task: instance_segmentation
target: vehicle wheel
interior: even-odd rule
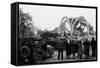
[[[54,53],[54,49],[51,49],[51,57]]]
[[[26,58],[30,55],[31,51],[29,47],[25,45],[20,48],[20,53],[22,57]]]
[[[39,54],[37,54],[37,56],[36,54],[34,58],[35,62],[36,63],[40,63],[41,62],[42,56]]]

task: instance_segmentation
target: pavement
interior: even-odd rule
[[[54,51],[53,56],[52,57],[45,60],[41,61],[41,63],[52,62],[58,62],[69,61],[73,61],[86,60],[93,60],[97,59],[92,57],[88,59],[80,59],[77,57],[75,57],[73,60],[73,55],[69,55],[71,56],[68,58],[66,56],[66,51],[63,51],[63,60],[59,60],[57,59],[58,55],[58,51]],[[77,56],[77,54],[75,55]]]

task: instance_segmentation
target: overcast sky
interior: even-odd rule
[[[42,30],[47,29],[48,30],[52,30],[56,27],[58,27],[61,22],[62,17],[66,16],[69,17],[73,17],[84,16],[87,20],[94,28],[94,31],[96,27],[95,23],[96,25],[96,17],[95,19],[96,15],[96,10],[95,9],[81,8],[66,7],[58,7],[52,6],[54,7],[50,6],[46,6],[32,5],[26,5],[20,4],[19,7],[22,8],[23,12],[28,13],[32,16],[33,24]]]

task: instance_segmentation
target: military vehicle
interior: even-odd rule
[[[43,39],[39,38],[19,38],[19,50],[20,54],[26,64],[26,61],[28,63],[29,62],[36,63],[40,63],[42,59],[43,60],[45,58],[47,58],[52,57],[54,50],[52,46],[47,44],[46,43]]]

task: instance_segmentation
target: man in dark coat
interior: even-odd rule
[[[97,50],[96,39],[95,41],[93,37],[91,41],[92,53],[92,57],[96,57]]]
[[[74,59],[75,56],[75,41],[73,39],[71,42],[71,52],[73,56]]]
[[[78,46],[77,41],[76,39],[74,44],[75,46],[75,54],[79,53],[78,52]]]
[[[90,42],[87,38],[83,43],[84,47],[84,50],[85,58],[89,58],[89,52],[90,46]]]
[[[66,55],[68,58],[71,54],[71,49],[70,40],[67,40],[65,45],[66,47],[65,46],[66,50]]]
[[[58,46],[58,60],[59,60],[61,56],[61,60],[63,60],[63,53],[64,45],[64,41],[61,37],[58,41],[57,48]]]
[[[78,47],[78,56],[81,60],[82,58],[83,51],[82,46],[82,41],[80,40],[79,39],[77,43]]]

